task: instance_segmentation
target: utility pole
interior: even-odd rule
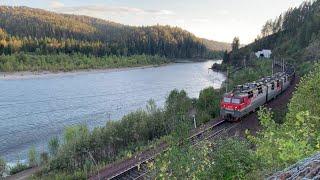
[[[228,93],[228,84],[229,72],[229,68],[227,66],[227,75],[225,83],[226,85],[226,93]]]
[[[194,126],[195,130],[197,127],[195,115],[193,115]]]
[[[272,61],[272,77],[274,74],[274,58]]]
[[[92,160],[97,168],[98,176],[98,180],[102,180],[101,179],[99,171],[98,166],[95,160],[92,155],[89,151],[86,151],[89,155]]]

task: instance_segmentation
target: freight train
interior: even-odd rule
[[[231,92],[225,94],[221,100],[220,109],[220,114],[222,118],[228,121],[239,121],[243,117],[256,110],[261,106],[275,98],[280,94],[286,90],[292,83],[295,77],[295,72],[293,68],[289,68],[284,72],[280,72],[268,77],[262,78],[257,81],[236,86]]]

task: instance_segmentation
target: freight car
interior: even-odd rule
[[[248,83],[243,84],[236,87],[230,92],[225,94],[222,99],[220,106],[220,113],[221,117],[229,121],[239,121],[241,118],[250,113],[253,112],[266,103],[271,100],[277,98],[277,96],[286,90],[292,83],[295,77],[294,69],[291,68],[284,72],[277,73],[272,76],[266,77],[254,82]]]

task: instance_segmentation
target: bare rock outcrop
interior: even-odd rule
[[[267,179],[269,180],[297,180],[295,179],[302,180],[320,180],[320,152],[313,156],[305,159],[289,167],[282,171],[276,173],[272,176]]]

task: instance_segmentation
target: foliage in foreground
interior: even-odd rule
[[[4,172],[5,172],[6,168],[6,164],[5,160],[0,157],[0,177],[2,177]]]
[[[12,175],[13,175],[28,169],[31,168],[29,165],[20,163],[18,162],[14,167],[10,168],[10,170],[9,174]]]
[[[44,152],[40,154],[40,159],[37,158],[39,157],[38,155],[35,147],[33,146],[29,149],[28,156],[28,163],[22,163],[18,161],[13,167],[7,168],[9,169],[4,169],[3,172],[9,171],[9,174],[12,175],[13,175],[31,168],[35,167],[48,161],[49,160],[45,157],[46,155],[46,153]],[[1,159],[0,161],[0,178],[1,176]],[[5,168],[5,166],[3,167]]]
[[[34,167],[38,164],[37,159],[37,153],[35,148],[34,146],[29,150],[28,155],[29,165],[30,167]]]
[[[259,166],[259,161],[255,156],[252,150],[250,150],[248,142],[238,139],[234,139],[233,138],[220,140],[214,144],[210,142],[205,142],[197,147],[190,146],[190,143],[183,147],[175,146],[172,147],[158,158],[155,163],[148,165],[158,179],[166,178],[171,179],[243,179],[247,173],[256,170]]]
[[[302,78],[298,88],[290,102],[287,114],[283,124],[279,125],[274,122],[272,113],[266,109],[262,109],[259,113],[261,123],[264,129],[254,141],[257,147],[256,154],[262,158],[265,163],[266,168],[271,169],[271,170],[285,167],[320,150],[320,107],[319,100],[320,85],[319,87],[320,79],[320,65],[316,65],[315,70],[308,75]]]

